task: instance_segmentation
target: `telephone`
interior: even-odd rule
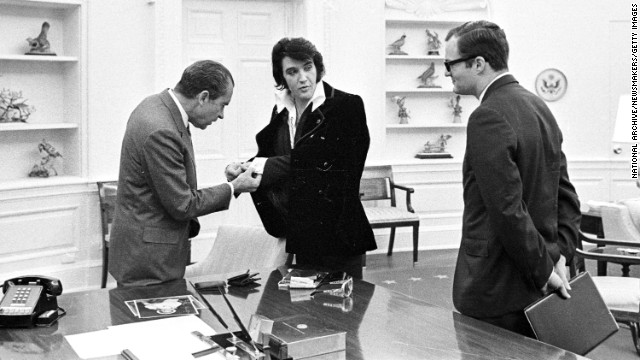
[[[58,307],[56,296],[62,294],[62,285],[60,280],[51,277],[41,276],[24,276],[11,279],[5,281],[2,288],[4,296],[0,303],[0,326],[11,327],[50,326],[61,316],[65,314],[64,310]]]

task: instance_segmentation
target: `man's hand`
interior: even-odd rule
[[[231,182],[233,185],[236,193],[252,192],[256,191],[260,183],[262,176],[261,174],[255,174],[253,166],[250,166],[245,169],[233,180]]]
[[[225,175],[227,179],[227,181],[231,182],[235,179],[246,170],[249,166],[250,165],[246,163],[242,163],[234,162],[230,164],[225,168]]]
[[[554,266],[554,268],[547,282],[542,289],[542,293],[546,294],[557,290],[561,297],[566,299],[570,298],[568,291],[572,289],[569,284],[566,272],[566,261],[565,257],[561,255],[559,260]]]
[[[564,285],[567,290],[571,290],[571,288],[569,282],[569,276],[566,271],[566,258],[562,255],[560,255],[560,257],[556,264],[554,266],[554,272],[556,272],[560,277],[563,281]]]

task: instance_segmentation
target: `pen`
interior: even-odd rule
[[[127,360],[140,360],[128,349],[124,349],[121,353],[122,356]]]
[[[208,301],[202,294],[199,290],[195,288],[194,284],[190,281],[189,282],[189,283],[200,296],[203,300],[205,304],[217,319],[223,327],[229,331],[230,331],[228,327],[228,326],[217,312],[216,312]]]
[[[250,343],[253,347],[256,353],[259,353],[259,351],[255,343],[255,342],[246,328],[243,324],[241,320],[233,307],[230,302],[227,298],[224,292],[221,292],[223,298],[231,311],[235,321],[240,328],[242,333],[250,342]]]

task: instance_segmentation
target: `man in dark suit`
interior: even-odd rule
[[[252,196],[256,208],[267,231],[273,236],[286,238],[286,251],[295,255],[297,265],[347,272],[357,278],[362,278],[362,257],[365,252],[376,248],[374,237],[359,197],[359,184],[370,142],[363,102],[359,96],[340,91],[323,82],[324,68],[322,56],[311,42],[302,38],[283,38],[274,47],[272,53],[272,70],[276,85],[276,102],[269,124],[257,134],[258,153],[252,162],[256,172],[263,175],[259,188]],[[227,167],[227,175],[230,180],[242,171],[240,163]]]
[[[216,62],[206,60],[196,62],[185,69],[176,87],[148,97],[134,110],[129,119],[122,145],[115,216],[110,239],[109,269],[119,286],[150,285],[182,278],[190,258],[190,239],[198,234],[200,228],[197,217],[228,208],[233,192],[254,192],[260,181],[260,177],[252,178],[249,172],[238,177],[231,182],[203,189],[197,189],[195,160],[189,125],[203,129],[224,116],[224,109],[231,100],[234,84],[231,74],[224,66]]]
[[[475,96],[482,102],[470,116],[467,131],[467,144],[463,167],[464,203],[462,238],[454,277],[453,294],[454,305],[461,313],[534,338],[523,311],[526,306],[550,291],[558,291],[564,298],[569,297],[565,263],[571,261],[577,244],[580,215],[578,198],[568,176],[566,159],[561,149],[562,135],[553,115],[542,100],[522,87],[508,71],[507,63],[509,48],[504,31],[495,24],[485,21],[478,21],[464,24],[451,30],[446,38],[446,75],[452,78],[454,93]]]

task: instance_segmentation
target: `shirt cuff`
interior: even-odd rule
[[[231,182],[227,182],[227,183],[230,187],[232,196],[231,197],[233,200],[233,195],[235,192],[235,190],[233,184]]]
[[[254,170],[253,172],[257,174],[262,175],[264,170],[264,167],[268,158],[264,157],[257,157],[252,160],[252,163]]]

